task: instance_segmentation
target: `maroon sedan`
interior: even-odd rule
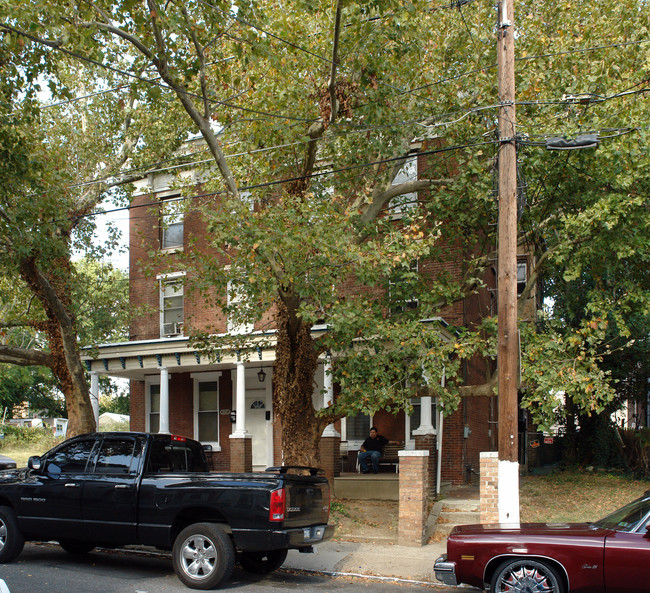
[[[448,539],[447,553],[436,560],[434,568],[437,579],[448,585],[465,584],[488,589],[492,593],[574,593],[578,592],[601,593],[633,593],[650,591],[650,490],[645,495],[595,523],[565,524],[471,525],[454,527]]]

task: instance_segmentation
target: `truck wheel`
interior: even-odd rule
[[[240,561],[242,568],[247,571],[258,574],[266,574],[274,571],[280,567],[284,562],[287,556],[288,549],[276,549],[278,550],[265,551],[261,552],[257,551],[253,551],[243,552],[241,556]]]
[[[195,523],[182,530],[174,541],[172,556],[173,567],[178,577],[186,586],[196,589],[210,589],[215,588],[224,580],[231,576],[235,562],[235,551],[229,536],[218,525],[211,523]]]
[[[81,555],[86,554],[90,552],[96,547],[94,543],[78,540],[59,540],[59,545],[67,552],[71,554],[77,555]]]
[[[19,529],[14,511],[10,507],[0,506],[0,563],[6,563],[11,561],[21,553],[24,545],[24,538]]]
[[[522,558],[506,561],[497,568],[491,581],[490,593],[527,593],[531,591],[538,591],[546,593],[563,593],[564,589],[563,584],[556,570],[546,562]]]

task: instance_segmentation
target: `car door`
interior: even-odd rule
[[[29,479],[23,487],[19,502],[18,513],[25,534],[40,538],[63,539],[74,538],[83,530],[82,519],[82,495],[89,462],[97,440],[90,438],[70,440],[43,457],[41,469],[29,471]]]
[[[617,531],[607,537],[605,541],[604,563],[605,587],[606,593],[647,593],[650,580],[650,534],[647,530],[650,525],[650,520],[633,532]]]
[[[92,470],[88,473],[83,493],[83,517],[86,527],[98,543],[119,543],[123,544],[136,542],[137,520],[138,477],[140,473],[144,448],[144,437],[123,436],[125,437],[107,436],[100,445],[92,463]]]

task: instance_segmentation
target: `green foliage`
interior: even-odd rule
[[[336,56],[333,52],[335,5],[321,0],[284,5],[270,0],[231,3],[170,2],[154,10],[129,0],[75,4],[38,0],[10,15],[15,26],[61,42],[75,53],[130,72],[127,89],[115,70],[84,67],[80,78],[92,90],[115,83],[118,89],[89,100],[91,126],[84,127],[83,114],[70,107],[69,129],[85,129],[87,134],[69,134],[79,158],[66,174],[80,179],[99,167],[96,154],[113,154],[124,129],[113,115],[121,100],[132,116],[138,144],[132,161],[137,167],[164,158],[193,132],[201,131],[213,155],[203,172],[201,192],[219,197],[205,212],[217,257],[187,249],[188,290],[209,295],[235,324],[262,322],[277,297],[295,305],[295,323],[327,322],[328,331],[313,347],[336,355],[335,376],[343,387],[336,413],[402,408],[425,379],[450,413],[458,405],[465,361],[479,355],[494,358],[494,320],[480,327],[447,328],[417,320],[445,318],[451,305],[479,290],[490,274],[495,246],[494,161],[498,103],[493,5],[477,3],[449,10],[421,0],[344,1]],[[642,365],[644,350],[631,349],[647,327],[649,250],[647,108],[644,96],[650,71],[649,25],[644,0],[566,4],[543,0],[516,6],[517,106],[521,192],[520,244],[529,256],[538,302],[551,303],[543,319],[521,325],[524,404],[540,427],[549,427],[563,411],[554,398],[560,392],[587,416],[612,407],[617,394],[616,356],[633,352],[627,368]],[[418,205],[395,220],[381,202],[414,142],[422,143],[419,177],[436,181],[418,191]],[[600,131],[599,149],[564,153],[544,150],[547,136],[572,136],[589,131]],[[9,34],[5,50],[36,65],[43,45]],[[461,260],[455,271],[438,269],[426,283],[413,269],[414,260],[422,265]],[[50,77],[58,89],[73,89],[79,63],[64,76]],[[52,146],[63,147],[63,134],[52,117],[47,128]],[[207,335],[197,337],[197,348],[211,350],[225,345]],[[335,60],[337,112],[333,118],[329,86]],[[58,210],[46,201],[24,216],[33,223],[37,212]],[[88,246],[93,227],[84,226],[77,239]],[[195,177],[184,190],[189,201],[196,193]],[[28,150],[15,166],[27,173]],[[237,350],[246,344],[232,338],[227,345]],[[357,286],[356,292],[342,297],[342,287]]]
[[[6,365],[0,365],[0,413],[4,413],[6,407],[7,411],[6,418],[12,418],[12,407],[26,404],[33,411],[43,410],[47,417],[66,417],[64,402],[60,393],[56,388],[56,382],[49,370],[38,367],[25,367]]]
[[[46,427],[29,427],[15,426],[7,424],[1,424],[0,429],[5,436],[4,440],[0,442],[4,447],[8,447],[24,445],[36,445],[45,443],[45,446],[50,447],[54,443],[54,439],[52,430]]]

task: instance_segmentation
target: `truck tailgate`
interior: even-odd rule
[[[286,499],[286,512],[284,524],[285,527],[314,525],[327,523],[329,516],[330,498],[329,485],[326,478],[320,478],[286,475],[285,479]]]

